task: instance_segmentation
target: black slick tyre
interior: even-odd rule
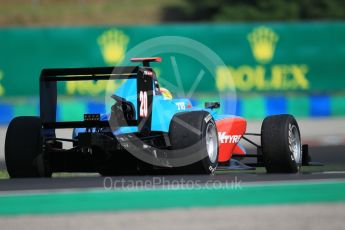
[[[299,128],[295,118],[291,115],[285,114],[277,115],[269,116],[265,118],[262,124],[261,131],[261,142],[263,158],[264,164],[268,173],[295,173],[299,172],[302,162],[302,158],[301,137]]]
[[[48,172],[46,169],[45,161],[43,157],[42,150],[42,127],[40,117],[25,116],[14,118],[10,123],[7,130],[5,144],[5,158],[7,170],[11,178],[38,177],[47,177],[51,176],[51,172]]]
[[[194,111],[190,112],[184,112],[176,114],[172,119],[169,130],[169,137],[174,155],[183,156],[192,156],[195,161],[183,166],[176,168],[176,172],[186,174],[209,174],[214,172],[218,164],[218,155],[219,149],[218,138],[218,134],[215,122],[211,114],[206,111]]]

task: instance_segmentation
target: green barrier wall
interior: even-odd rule
[[[323,23],[317,23],[284,23],[258,24],[172,25],[112,27],[36,28],[6,28],[0,29],[0,70],[1,96],[37,95],[37,80],[41,69],[49,67],[72,67],[118,65],[130,57],[125,57],[125,53],[136,45],[146,40],[160,36],[167,36],[171,35],[187,37],[199,41],[215,52],[224,62],[226,66],[217,66],[212,73],[215,77],[214,81],[206,77],[201,83],[199,91],[213,92],[217,90],[224,93],[231,87],[226,75],[222,75],[224,68],[229,68],[234,78],[236,88],[239,92],[296,91],[318,92],[344,90],[345,80],[344,72],[345,64],[345,22]],[[195,76],[195,70],[203,69],[200,63],[181,60],[177,56],[176,60],[182,74],[183,83],[187,89],[194,81],[191,76]],[[162,78],[172,78],[171,63],[168,57],[161,65],[157,66]],[[78,86],[61,89],[65,93],[83,92],[83,88]],[[87,86],[85,92],[97,94],[97,86]]]
[[[249,116],[260,117],[270,113],[266,96],[294,97],[285,103],[285,111],[296,111],[304,117],[314,113],[309,105],[317,103],[314,99],[321,95],[321,105],[326,100],[326,111],[320,113],[324,115],[345,115],[343,96],[345,92],[345,22],[314,22],[312,23],[269,23],[237,24],[186,24],[143,26],[67,27],[41,28],[0,28],[0,102],[17,105],[12,98],[21,97],[34,97],[38,95],[38,78],[42,68],[85,67],[122,65],[131,58],[125,54],[142,42],[161,36],[180,36],[195,40],[205,45],[221,58],[224,64],[216,65],[207,70],[198,56],[193,57],[174,52],[174,43],[172,39],[170,52],[162,51],[163,63],[153,65],[165,87],[180,85],[171,91],[175,94],[187,93],[192,88],[196,92],[193,96],[197,101],[201,95],[226,95],[235,87],[239,99],[242,100],[242,111],[251,111],[251,106],[256,105],[256,111],[248,112]],[[105,82],[83,82],[63,84],[59,86],[59,93],[65,95],[81,95],[101,98],[104,94]],[[193,86],[201,69],[204,71],[203,77],[198,80],[197,88]],[[174,63],[178,66],[182,87],[176,78],[176,69]],[[11,108],[12,113],[23,110],[23,108]],[[230,70],[233,80],[229,80],[228,70]],[[2,108],[2,115],[7,111]],[[323,95],[329,99],[323,100]],[[113,84],[114,89],[118,86]]]

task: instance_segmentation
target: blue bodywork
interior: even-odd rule
[[[151,131],[169,132],[170,123],[174,115],[180,112],[193,111],[198,111],[202,110],[207,111],[212,115],[215,120],[217,120],[225,118],[234,117],[233,115],[221,115],[217,114],[216,110],[195,108],[193,108],[189,99],[166,99],[163,95],[159,94],[154,89],[154,93],[152,105],[152,116]],[[114,95],[124,98],[129,101],[133,104],[136,110],[138,109],[137,100],[137,85],[135,79],[128,79],[115,91]],[[116,129],[118,130],[113,131],[114,135],[138,132],[138,127],[123,127]],[[74,130],[73,134],[74,138],[80,132],[85,132],[85,128],[79,128]],[[102,120],[108,120],[109,118],[108,114],[103,114],[101,117]],[[134,114],[137,116],[137,113]]]

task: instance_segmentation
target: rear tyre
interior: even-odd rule
[[[261,141],[263,157],[264,164],[268,173],[297,173],[300,169],[302,162],[302,157],[301,138],[299,128],[297,123],[295,119],[292,115],[285,114],[279,115],[269,116],[265,118],[262,124],[261,131]]]
[[[42,125],[39,117],[24,116],[20,117],[16,117],[11,121],[7,130],[5,144],[5,158],[7,170],[11,178],[38,177],[50,177],[52,173],[48,169],[47,165],[42,153]]]
[[[219,150],[218,141],[218,135],[215,122],[211,114],[205,111],[194,111],[190,112],[187,112],[176,114],[171,121],[169,132],[169,136],[174,155],[183,156],[188,156],[188,154],[195,154],[196,162],[188,165],[176,168],[176,173],[195,174],[209,174],[215,171],[218,164],[218,154]]]

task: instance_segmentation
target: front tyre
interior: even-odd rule
[[[264,164],[268,173],[295,173],[299,172],[302,162],[302,158],[301,137],[299,127],[295,118],[291,115],[285,114],[279,115],[269,116],[265,118],[262,124],[261,131],[261,142]]]

